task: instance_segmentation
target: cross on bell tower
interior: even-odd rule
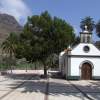
[[[87,27],[85,24],[84,29],[81,33],[80,31],[80,42],[83,43],[92,43],[92,34],[88,29],[88,25]]]

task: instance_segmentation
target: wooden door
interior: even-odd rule
[[[85,63],[82,65],[81,72],[81,79],[86,80],[91,80],[92,78],[92,68],[90,64],[89,63]]]

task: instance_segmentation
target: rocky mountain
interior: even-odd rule
[[[12,32],[20,33],[22,30],[23,29],[22,26],[19,25],[19,24],[13,16],[6,14],[0,14],[0,43],[4,40],[5,40],[6,37]]]

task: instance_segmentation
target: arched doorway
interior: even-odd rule
[[[82,64],[81,71],[81,79],[84,80],[91,80],[92,78],[92,68],[91,64],[90,64],[87,62],[86,62]]]

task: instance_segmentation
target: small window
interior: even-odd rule
[[[88,46],[84,46],[83,50],[87,53],[90,51],[90,47]]]

